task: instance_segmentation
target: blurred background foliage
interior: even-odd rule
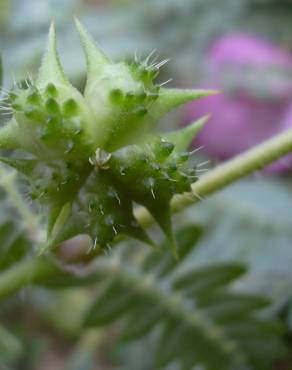
[[[57,0],[28,0],[24,2],[20,0],[1,0],[1,48],[8,71],[16,74],[34,70],[38,65],[50,20],[54,17],[58,25],[59,42],[63,62],[68,73],[75,79],[84,75],[84,62],[77,40],[77,36],[73,29],[72,16],[78,16],[113,59],[132,58],[135,50],[144,55],[157,48],[160,55],[171,59],[170,72],[178,84],[182,77],[191,84],[196,81],[202,67],[203,54],[211,41],[227,33],[242,31],[247,31],[262,36],[286,46],[291,46],[291,0],[244,0],[240,1],[224,0],[217,1],[211,0],[150,0],[146,2],[142,0],[124,0],[90,1],[70,0],[61,2]]]
[[[0,48],[4,69],[4,88],[8,89],[15,79],[25,78],[28,73],[35,74],[40,61],[50,20],[55,17],[57,25],[59,50],[66,71],[77,86],[82,89],[85,77],[84,59],[72,21],[73,16],[78,16],[110,56],[114,59],[132,59],[135,52],[142,57],[157,49],[159,57],[172,59],[161,75],[162,81],[173,78],[172,86],[199,87],[212,83],[209,77],[210,60],[208,54],[210,47],[224,37],[241,34],[267,42],[280,50],[291,59],[285,79],[292,85],[292,0],[112,0],[0,0]],[[172,266],[167,257],[159,256],[155,260],[182,275],[206,265],[222,263],[244,264],[247,269],[246,273],[223,283],[225,289],[230,283],[233,294],[265,296],[272,302],[259,316],[269,320],[281,319],[284,329],[282,342],[291,343],[292,319],[292,192],[290,167],[286,166],[285,171],[261,172],[230,187],[174,217],[177,229],[191,223],[197,235],[187,241],[186,256],[178,266]],[[0,369],[22,370],[155,370],[159,368],[156,361],[159,321],[155,330],[137,340],[125,344],[118,339],[122,329],[120,322],[109,325],[93,325],[89,328],[82,328],[82,318],[97,297],[105,293],[106,280],[121,277],[114,274],[93,276],[90,286],[84,286],[78,281],[66,290],[59,281],[54,282],[60,289],[47,289],[30,285],[0,304],[1,327],[0,332]],[[29,242],[22,222],[18,217],[12,202],[2,192],[0,214],[0,269],[4,270],[27,254]],[[97,268],[121,259],[125,271],[132,266],[139,281],[147,280],[149,273],[144,263],[148,257],[144,247],[138,248],[132,243],[125,244],[90,268],[90,272]],[[163,123],[166,129],[185,124],[190,113],[182,110],[179,114],[172,114]],[[285,102],[285,126],[289,127],[292,115],[286,114],[292,103],[292,87],[279,97]],[[122,293],[115,295],[115,299],[133,298],[126,280],[113,288]],[[224,122],[220,122],[221,112],[216,107],[218,137],[212,138],[228,146],[228,141],[224,141]],[[170,280],[161,278],[152,265],[150,272],[151,278],[166,291]],[[290,369],[289,360],[292,347],[275,365],[275,369]],[[212,159],[209,168],[220,158],[206,147],[198,160]],[[123,318],[128,312],[120,301],[112,300],[113,307],[123,307],[112,318]],[[146,303],[141,309],[142,316],[154,302],[138,295],[134,300]],[[204,360],[200,359],[182,369],[207,369]],[[254,121],[259,123],[261,132],[265,132],[265,122],[257,116],[259,110],[253,109]],[[163,369],[172,370],[181,369],[175,357]],[[228,99],[232,99],[233,89],[226,83],[223,90]],[[275,97],[271,95],[261,110],[266,114]],[[248,131],[253,123],[243,121],[240,133]],[[282,130],[275,114],[274,125]],[[180,342],[177,329],[171,334]],[[244,111],[235,111],[235,120]],[[258,365],[243,369],[262,369]],[[197,114],[195,104],[190,116]],[[196,333],[190,343],[196,344]],[[203,108],[212,112],[212,105]],[[266,74],[259,82],[265,84]],[[104,305],[104,313],[111,309]],[[252,106],[259,100],[252,100]],[[237,137],[239,145],[242,137]]]

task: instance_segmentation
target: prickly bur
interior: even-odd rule
[[[126,235],[150,244],[155,244],[135,219],[133,209],[135,204],[144,206],[152,215],[168,238],[174,254],[177,255],[171,224],[170,203],[174,195],[191,191],[191,185],[198,177],[197,171],[189,160],[188,146],[206,120],[204,118],[185,128],[174,132],[158,133],[154,130],[161,117],[173,109],[187,102],[212,94],[213,91],[168,89],[154,82],[165,61],[154,63],[152,54],[142,61],[137,58],[131,63],[124,62],[114,63],[101,51],[80,23],[76,21],[87,62],[87,81],[83,94],[73,87],[64,73],[57,53],[55,31],[53,23],[50,29],[47,46],[37,78],[30,78],[12,88],[6,99],[12,117],[0,131],[0,149],[14,149],[15,156],[1,157],[2,162],[15,168],[27,178],[30,197],[41,204],[47,216],[47,240],[41,251],[57,247],[62,242],[78,234],[88,234],[92,239],[94,248],[107,249],[117,236]]]

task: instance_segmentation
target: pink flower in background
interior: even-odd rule
[[[222,160],[233,156],[286,129],[292,128],[292,55],[283,49],[258,38],[246,35],[231,35],[223,38],[216,42],[209,50],[207,54],[207,78],[203,82],[206,88],[215,88],[221,90],[222,94],[206,98],[188,105],[186,109],[186,119],[188,123],[211,111],[212,116],[197,138],[196,143],[205,147],[206,152],[215,158]],[[292,167],[292,155],[284,158],[268,168],[271,172],[278,172]]]

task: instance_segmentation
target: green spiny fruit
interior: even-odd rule
[[[154,82],[163,63],[150,63],[151,55],[143,61],[114,63],[99,49],[85,29],[76,21],[77,26],[87,59],[87,82],[83,95],[71,85],[64,73],[57,53],[54,23],[50,29],[47,48],[36,81],[30,80],[14,86],[8,97],[13,117],[0,131],[0,149],[16,149],[30,154],[31,159],[1,157],[1,161],[15,168],[26,176],[30,185],[30,197],[47,207],[48,221],[47,243],[42,249],[54,248],[63,241],[80,233],[91,235],[95,247],[108,248],[116,236],[123,234],[153,244],[133,215],[133,202],[146,206],[166,234],[176,255],[175,241],[172,233],[170,211],[170,201],[174,195],[191,191],[191,184],[197,177],[196,169],[191,167],[188,161],[190,154],[186,151],[191,141],[206,120],[206,117],[186,128],[175,132],[154,134],[154,130],[160,118],[175,107],[192,100],[212,94],[212,91],[167,89]]]

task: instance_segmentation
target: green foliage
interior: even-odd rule
[[[282,1],[272,0],[263,1],[257,0],[244,0],[240,1],[224,0],[217,2],[213,0],[167,0],[129,1],[127,5],[116,7],[110,6],[95,8],[80,0],[70,0],[58,4],[58,12],[56,13],[56,0],[47,0],[36,8],[42,13],[39,18],[35,9],[35,0],[26,0],[24,7],[22,0],[4,1],[10,5],[3,5],[0,18],[6,17],[5,27],[1,28],[0,48],[5,56],[5,64],[10,67],[18,77],[29,70],[36,69],[39,61],[48,23],[53,16],[61,25],[60,40],[67,72],[74,80],[79,82],[84,75],[83,66],[83,60],[75,40],[70,19],[73,15],[82,13],[82,20],[87,24],[92,34],[97,38],[110,54],[116,58],[132,57],[133,50],[137,49],[144,54],[159,46],[160,54],[172,59],[170,70],[171,77],[178,76],[193,84],[201,74],[202,62],[202,52],[213,39],[228,32],[252,31],[283,44],[291,44],[292,35],[291,30],[291,5],[289,0]],[[177,51],[174,59],[173,50]],[[10,7],[10,12],[4,10]]]
[[[133,213],[133,201],[147,208],[159,224],[169,239],[175,256],[176,248],[172,232],[170,214],[170,202],[173,196],[191,190],[190,184],[198,178],[196,170],[187,163],[191,153],[186,152],[188,145],[206,119],[201,120],[189,128],[170,134],[154,134],[153,129],[161,117],[174,108],[184,103],[214,93],[202,90],[180,90],[163,88],[154,81],[165,61],[159,63],[151,61],[152,53],[143,62],[137,59],[132,63],[113,63],[95,44],[85,29],[76,21],[77,26],[87,59],[87,81],[83,95],[70,84],[62,69],[57,53],[54,24],[50,29],[47,48],[36,81],[28,80],[16,85],[8,96],[12,117],[10,121],[0,132],[0,148],[5,149],[17,149],[32,155],[32,159],[12,158],[0,158],[3,162],[15,168],[26,176],[30,184],[30,197],[46,206],[49,214],[47,242],[43,249],[53,248],[63,241],[78,234],[88,234],[93,238],[94,247],[108,248],[116,236],[123,234],[153,244],[135,220]]]
[[[0,330],[0,362],[1,366],[7,366],[11,360],[14,360],[20,356],[23,349],[22,347],[22,343],[12,334],[3,327],[1,325]]]
[[[23,258],[27,254],[31,247],[31,243],[25,236],[22,229],[13,220],[8,218],[6,212],[5,216],[1,211],[0,222],[0,251],[1,255],[0,266],[0,270],[3,270],[7,268]]]
[[[121,319],[123,323],[120,335],[121,342],[136,341],[151,332],[156,332],[155,348],[154,353],[148,355],[156,358],[152,368],[161,369],[171,363],[179,363],[181,369],[191,369],[196,365],[203,365],[205,369],[219,370],[232,369],[270,369],[274,360],[282,353],[282,346],[279,337],[281,330],[276,322],[265,319],[259,315],[259,310],[268,307],[268,301],[260,296],[240,293],[233,290],[230,285],[245,272],[245,267],[236,263],[228,263],[205,265],[195,269],[182,270],[170,260],[166,253],[166,246],[161,248],[161,255],[151,252],[134,265],[131,261],[136,260],[135,251],[128,246],[115,251],[111,257],[99,259],[96,266],[104,281],[103,288],[85,317],[85,327],[103,326]],[[186,259],[200,238],[201,230],[196,226],[188,226],[179,231],[177,237],[182,259]]]
[[[15,214],[15,210],[13,209],[13,205],[5,198],[5,194],[1,188],[0,197],[0,205],[1,209],[0,216],[0,253],[1,257],[0,260],[0,271],[4,270],[8,268],[19,261],[30,252],[31,248],[31,242],[26,234],[25,236],[23,225],[21,221]],[[8,173],[5,175],[1,170],[1,174],[0,187],[6,175],[8,177]]]
[[[193,266],[198,267],[207,263],[224,263],[236,260],[241,262],[248,266],[248,273],[237,283],[241,290],[270,297],[273,304],[273,313],[279,313],[291,299],[292,276],[291,269],[292,258],[291,239],[291,213],[292,201],[290,180],[285,181],[278,179],[265,178],[257,179],[251,178],[230,186],[204,202],[188,209],[185,213],[181,215],[182,219],[191,219],[203,226],[208,232],[189,258],[189,263]]]
[[[2,58],[0,55],[0,88],[2,87],[3,79],[3,67]]]

